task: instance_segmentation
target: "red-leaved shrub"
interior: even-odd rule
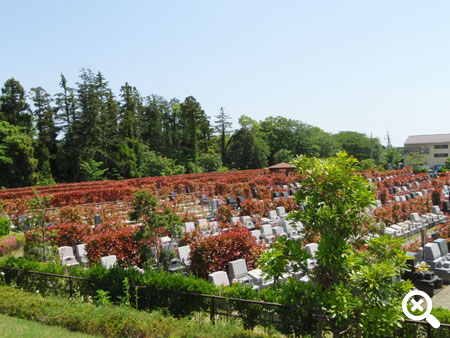
[[[245,259],[249,270],[254,268],[257,259],[264,249],[262,245],[257,244],[256,239],[252,237],[250,231],[244,228],[239,228],[214,236],[201,238],[191,244],[191,251],[190,255],[191,267],[191,271],[196,275],[205,279],[208,279],[208,274],[216,271],[226,271],[229,262],[238,259]]]
[[[141,265],[141,258],[137,251],[140,243],[133,238],[134,233],[138,230],[137,228],[127,227],[122,228],[114,229],[102,229],[97,231],[87,238],[86,245],[87,256],[91,264],[100,261],[100,257],[111,255],[116,255],[119,264],[123,266],[128,265]]]
[[[73,246],[84,243],[89,235],[91,234],[92,230],[91,226],[87,224],[82,224],[71,222],[67,223],[63,223],[52,227],[53,230],[56,230],[55,244],[60,247],[61,246]]]

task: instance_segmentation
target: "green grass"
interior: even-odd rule
[[[72,332],[62,328],[53,326],[49,326],[23,319],[11,317],[6,315],[0,314],[0,337],[5,338],[15,338],[19,337],[24,338],[38,338],[43,337],[61,338],[65,337],[72,338],[81,338],[94,337],[94,336],[76,332]]]

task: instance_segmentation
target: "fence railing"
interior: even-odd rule
[[[248,320],[249,307],[253,307],[254,311],[250,311],[254,316],[250,326],[261,325],[265,328],[272,326],[278,328],[281,324],[286,328],[287,323],[282,321],[277,310],[283,309],[286,310],[287,306],[283,304],[229,297],[172,290],[171,293],[175,299],[177,295],[182,296],[193,297],[198,299],[207,300],[206,305],[196,311],[205,311],[209,313],[210,321],[214,324],[217,318],[221,316],[228,318],[235,317]],[[14,273],[16,285],[20,286],[21,276],[25,275],[46,277],[46,282],[48,282],[47,278],[54,278],[67,280],[67,289],[61,290],[53,290],[57,295],[67,294],[70,298],[74,297],[76,290],[74,283],[76,281],[84,283],[94,284],[99,289],[104,289],[106,285],[104,281],[74,276],[49,273],[9,267],[0,267],[0,271],[8,271]],[[424,337],[431,338],[450,337],[450,324],[441,324],[438,329],[433,329],[426,321],[416,321],[405,319],[406,324],[401,331],[403,337]],[[148,286],[136,285],[130,285],[130,288],[136,291],[136,294],[131,293],[131,305],[137,304],[137,298],[144,296],[145,292],[151,292],[152,288]],[[243,308],[247,311],[239,311],[235,308]],[[314,316],[311,312],[310,316],[311,320]],[[290,323],[293,325],[298,325],[298,323]],[[169,304],[172,299],[168,299]],[[151,304],[147,304],[149,309]],[[9,282],[12,282],[11,277]]]

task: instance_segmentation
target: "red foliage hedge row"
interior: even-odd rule
[[[191,244],[191,251],[190,255],[191,269],[194,274],[205,279],[208,279],[208,274],[216,271],[226,271],[229,262],[241,258],[245,259],[249,270],[255,268],[255,262],[264,249],[264,247],[256,242],[256,238],[252,237],[250,231],[244,228],[239,228],[223,233],[217,236],[199,238]]]
[[[431,194],[427,194],[426,196],[419,197],[403,202],[393,202],[387,205],[378,208],[374,210],[374,216],[378,222],[384,222],[387,226],[390,225],[407,220],[409,220],[410,214],[414,212],[421,214],[425,214],[431,212],[432,203],[431,202]]]
[[[105,224],[104,226],[98,228],[94,231],[90,225],[71,222],[64,223],[46,228],[46,241],[47,245],[60,247],[63,246],[74,246],[78,244],[86,243],[86,249],[88,258],[90,262],[98,262],[102,256],[112,255],[116,255],[119,263],[124,265],[141,263],[140,255],[136,254],[140,243],[134,240],[133,235],[137,230],[136,228],[109,225]],[[41,230],[32,230],[27,232],[25,236],[26,240],[25,252],[30,252],[33,246],[42,242],[42,234]]]
[[[137,253],[140,243],[133,238],[134,233],[137,231],[137,228],[128,227],[124,227],[119,229],[102,229],[99,231],[95,231],[92,235],[87,238],[86,247],[87,254],[90,262],[98,262],[101,257],[109,255],[116,255],[119,265],[139,265],[142,263],[141,256]]]

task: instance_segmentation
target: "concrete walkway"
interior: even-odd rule
[[[450,310],[450,285],[447,285],[444,289],[432,297],[432,302],[433,308],[442,307],[447,309]]]

